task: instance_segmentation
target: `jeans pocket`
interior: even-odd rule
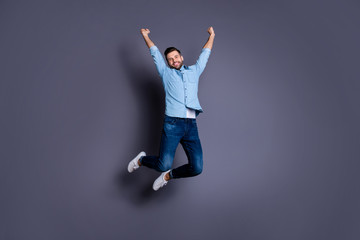
[[[174,125],[177,121],[177,118],[171,117],[167,117],[169,116],[165,117],[164,122],[166,124]]]

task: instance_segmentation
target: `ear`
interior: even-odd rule
[[[184,60],[183,56],[182,55],[181,58],[183,62]]]

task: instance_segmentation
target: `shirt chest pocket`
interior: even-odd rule
[[[189,70],[184,74],[184,77],[186,77],[186,80],[190,83],[194,84],[197,83],[198,79],[198,78],[195,71]]]

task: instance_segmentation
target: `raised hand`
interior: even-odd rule
[[[140,31],[148,47],[150,48],[155,45],[151,40],[148,35],[150,34],[150,30],[146,28],[142,28]]]
[[[206,43],[203,48],[209,48],[211,50],[212,48],[215,36],[215,33],[213,27],[209,27],[207,31],[210,35],[207,42]]]
[[[208,30],[207,30],[210,35],[215,35],[215,33],[213,27],[209,27]]]
[[[150,30],[146,28],[144,29],[143,27],[140,31],[143,36],[150,34]]]

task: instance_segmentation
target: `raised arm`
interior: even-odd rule
[[[215,35],[214,31],[212,27],[209,27],[208,30],[207,30],[210,35],[205,45],[204,45],[200,55],[195,65],[198,75],[200,76],[204,69],[207,63],[208,59],[210,55],[214,40]]]
[[[152,46],[156,46],[155,45],[149,37],[148,34],[149,36],[150,30],[148,29],[144,29],[144,28],[140,30],[141,33],[148,47],[151,48]]]
[[[209,27],[208,30],[207,30],[210,35],[206,43],[203,48],[209,48],[211,50],[212,48],[215,36],[215,31],[214,33],[213,27]]]
[[[150,53],[153,59],[159,74],[162,77],[166,68],[167,68],[165,61],[161,54],[159,50],[151,40],[148,35],[149,35],[150,31],[149,29],[141,29],[140,31],[150,51]]]

